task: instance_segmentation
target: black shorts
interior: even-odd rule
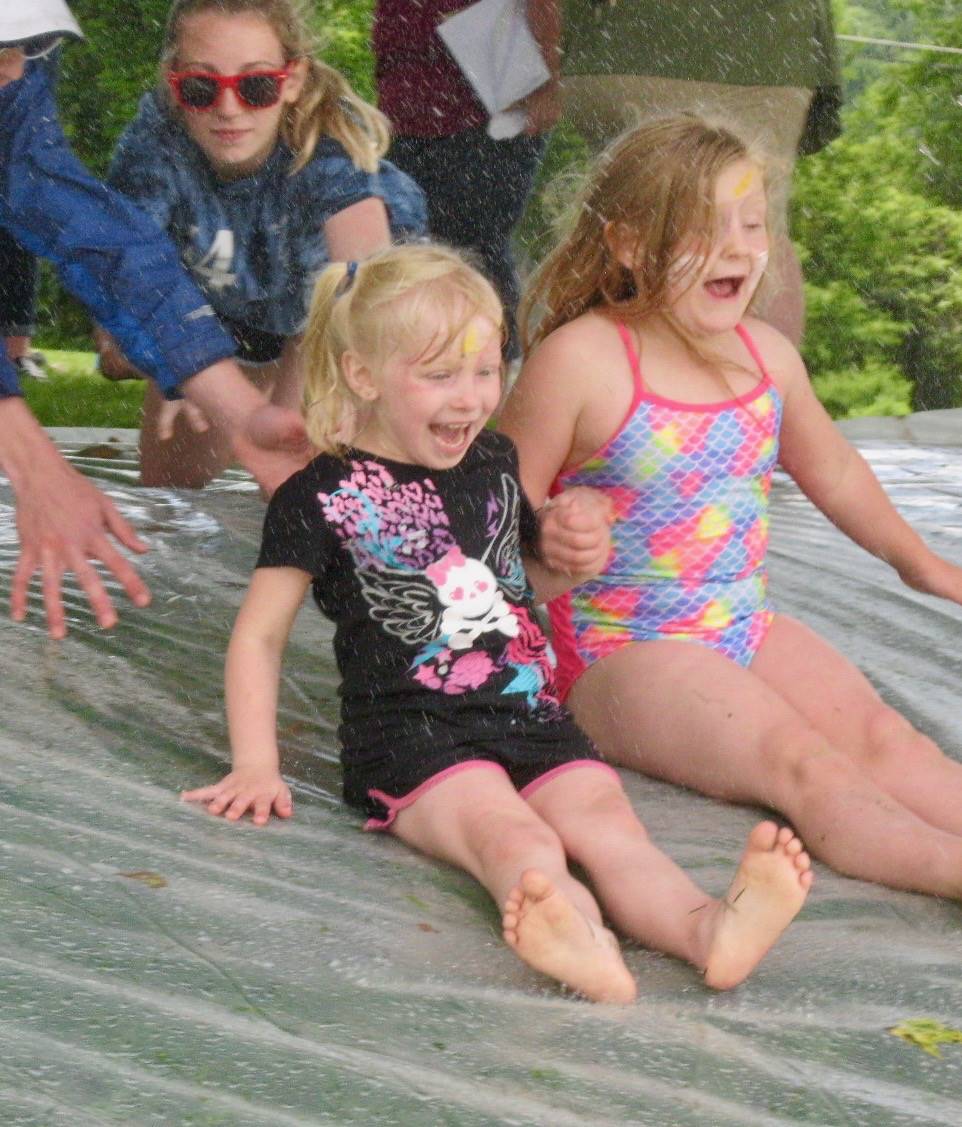
[[[252,365],[261,365],[273,362],[280,358],[287,339],[285,336],[269,333],[246,324],[220,317],[223,326],[232,336],[237,347],[236,359],[240,362]]]
[[[416,750],[399,749],[392,754],[373,758],[365,756],[362,764],[346,750],[342,757],[344,764],[344,798],[347,803],[360,809],[369,816],[365,829],[388,829],[400,810],[410,805],[424,792],[453,773],[471,766],[481,766],[503,771],[523,797],[558,771],[577,765],[597,765],[611,771],[585,735],[572,720],[537,726],[545,730],[532,736],[530,728],[522,735],[452,744],[443,739],[421,744]]]

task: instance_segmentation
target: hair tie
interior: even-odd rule
[[[335,296],[339,298],[349,291],[352,287],[358,266],[358,261],[351,260],[346,263],[346,269],[345,274],[337,288]]]

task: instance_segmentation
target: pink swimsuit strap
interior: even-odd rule
[[[722,408],[734,405],[754,396],[772,384],[769,374],[757,346],[747,328],[740,323],[735,326],[735,330],[761,373],[762,379],[758,387],[745,396],[740,396],[715,404],[685,404],[675,401],[665,400],[660,396],[647,390],[641,371],[640,358],[630,331],[624,323],[618,322],[616,326],[625,350],[632,374],[634,391],[628,415],[632,413],[642,399],[648,397],[681,406]]]

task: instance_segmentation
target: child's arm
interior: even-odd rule
[[[591,430],[592,399],[608,394],[603,379],[593,379],[598,365],[614,367],[624,356],[615,354],[615,364],[606,365],[614,333],[610,324],[590,314],[558,329],[542,342],[526,361],[499,418],[499,429],[512,438],[518,450],[522,482],[527,496],[539,510],[539,563],[525,562],[539,597],[549,599],[602,570],[610,553],[610,503],[595,491],[579,487],[545,501],[553,483],[564,466],[578,464],[608,436],[583,433]]]
[[[227,653],[226,670],[226,703],[233,769],[217,783],[182,793],[183,800],[205,802],[210,813],[235,821],[250,809],[255,826],[267,824],[272,811],[280,817],[290,817],[293,811],[291,794],[280,773],[280,759],[276,736],[276,709],[282,656],[295,617],[312,577],[297,568],[257,568],[236,620]]]
[[[865,459],[844,437],[815,396],[802,361],[795,349],[772,328],[753,322],[752,330],[784,397],[784,413],[780,441],[780,462],[810,500],[842,531],[856,543],[892,566],[908,586],[962,603],[962,570],[934,553],[895,508]]]
[[[591,365],[579,346],[581,321],[562,327],[541,343],[525,361],[498,419],[498,429],[509,436],[517,446],[523,487],[532,504],[538,509],[544,504],[552,484],[561,470],[577,460],[574,454],[579,419],[585,398]]]
[[[359,261],[390,245],[391,237],[387,211],[383,200],[378,197],[371,196],[347,207],[329,217],[324,224],[324,234],[330,261]]]

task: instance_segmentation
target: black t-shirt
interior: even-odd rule
[[[535,515],[520,486],[516,450],[508,437],[484,430],[456,468],[435,471],[350,450],[341,458],[323,454],[279,488],[269,504],[258,567],[293,566],[312,575],[314,596],[322,612],[335,623],[335,654],[342,678],[341,739],[345,763],[416,752],[423,745],[469,746],[474,742],[503,739],[552,740],[571,722],[557,699],[550,646],[537,621],[521,557],[522,547],[533,547],[537,532]]]

